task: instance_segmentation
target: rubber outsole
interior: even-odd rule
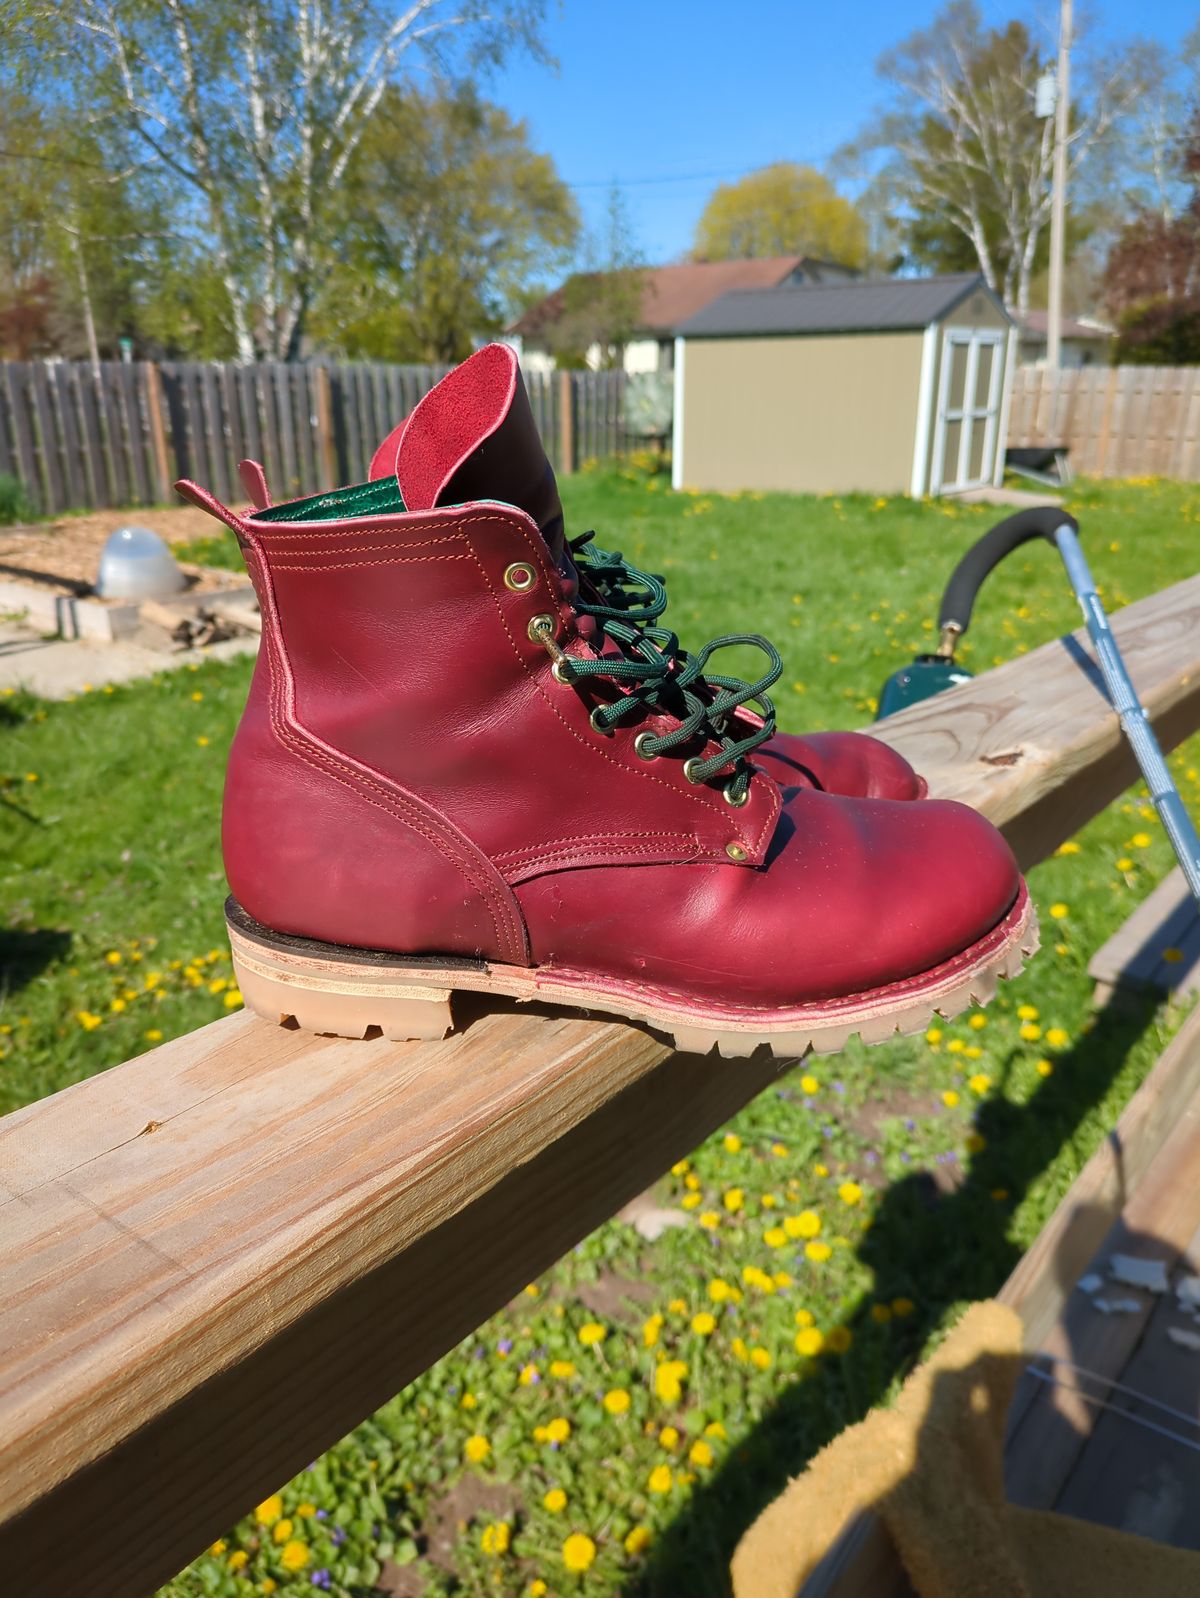
[[[380,1034],[394,1040],[441,1040],[454,1029],[451,1001],[454,993],[479,993],[594,1012],[644,1024],[669,1036],[680,1051],[745,1058],[764,1045],[780,1058],[841,1051],[855,1035],[868,1045],[922,1031],[936,1018],[948,1020],[973,1005],[989,1003],[1002,979],[1014,978],[1038,948],[1038,922],[1025,886],[1007,916],[974,946],[932,970],[876,990],[787,1009],[760,1010],[693,999],[625,981],[551,967],[514,967],[478,960],[432,956],[412,957],[336,946],[274,932],[253,920],[232,898],[225,905],[235,975],[248,1008],[265,1019],[321,1034],[358,1038]]]

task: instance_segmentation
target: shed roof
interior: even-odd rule
[[[722,337],[921,329],[940,320],[977,289],[982,289],[999,308],[1000,304],[979,273],[964,273],[931,278],[886,279],[792,285],[764,290],[740,290],[728,292],[677,327],[676,332],[687,337]]]

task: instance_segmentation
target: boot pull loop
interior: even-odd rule
[[[248,535],[245,524],[236,514],[218,500],[207,490],[189,479],[184,478],[176,481],[174,485],[175,490],[180,496],[223,523],[235,533],[240,543],[246,543]]]
[[[256,510],[263,510],[271,506],[272,501],[263,468],[259,462],[247,459],[238,462],[238,471],[244,490]]]

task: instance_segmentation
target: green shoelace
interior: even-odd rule
[[[590,532],[569,542],[572,558],[591,591],[582,591],[573,603],[577,612],[594,618],[603,633],[621,648],[623,659],[603,655],[593,660],[560,654],[557,664],[570,681],[604,677],[617,681],[627,690],[618,700],[595,707],[591,721],[598,731],[609,734],[623,721],[649,712],[670,715],[679,725],[662,735],[643,730],[634,741],[638,754],[648,760],[671,752],[699,736],[718,743],[719,752],[706,759],[689,758],[682,769],[690,782],[703,784],[731,766],[734,772],[723,793],[735,807],[747,802],[751,777],[744,758],[775,734],[775,707],[765,691],[781,676],[783,661],[774,646],[760,635],[737,634],[715,637],[694,655],[683,650],[675,633],[656,625],[668,603],[663,579],[630,566],[619,553],[597,548]],[[737,677],[705,672],[709,661],[718,650],[738,645],[754,646],[766,655],[769,665],[757,681],[749,683]],[[737,708],[749,705],[762,718],[762,726],[737,739],[729,731],[729,718]]]

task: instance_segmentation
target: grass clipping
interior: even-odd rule
[[[1014,1312],[994,1302],[973,1305],[934,1356],[908,1379],[893,1409],[876,1411],[837,1437],[756,1521],[735,1552],[732,1569],[735,1598],[795,1598],[845,1528],[867,1510],[882,1518],[919,1598],[1125,1598],[1132,1592],[1153,1592],[1157,1598],[1193,1598],[1200,1589],[1200,1556],[1053,1513],[1015,1508],[1004,1499],[1003,1442],[1008,1411],[1023,1361],[1021,1320]],[[878,1590],[878,1568],[866,1575]]]

